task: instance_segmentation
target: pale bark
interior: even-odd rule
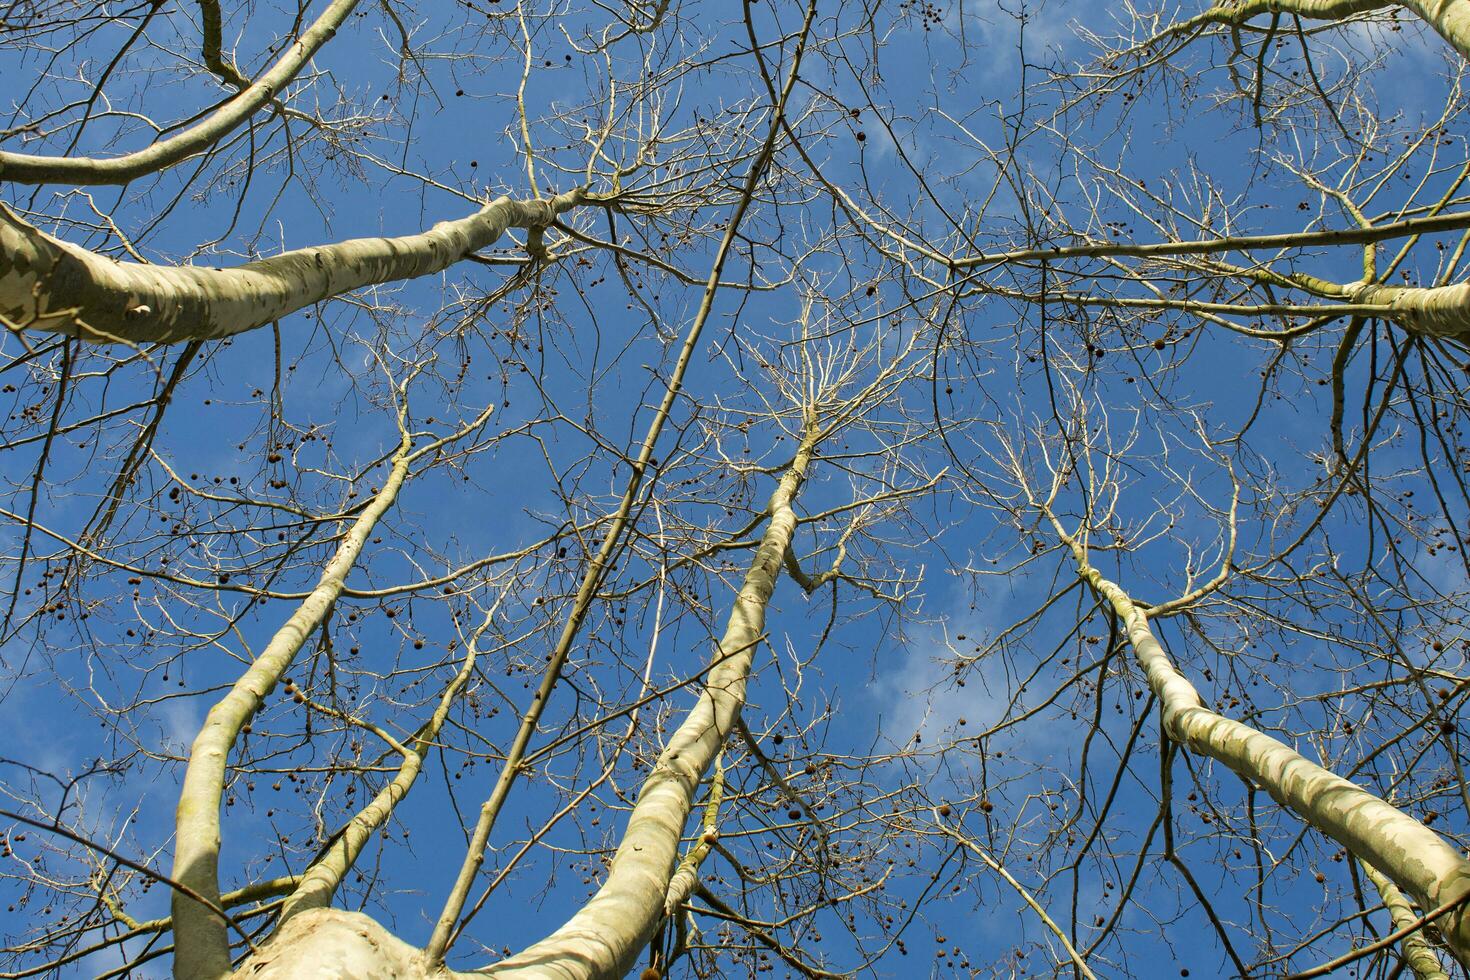
[[[1397,931],[1413,925],[1419,917],[1401,891],[1384,875],[1367,862],[1360,862],[1361,867],[1379,894],[1389,912],[1393,930]],[[1404,961],[1417,980],[1449,980],[1435,952],[1419,929],[1406,937],[1402,943],[1402,953]]]
[[[228,756],[242,728],[276,686],[308,638],[319,628],[344,586],[346,577],[377,522],[396,500],[413,458],[406,433],[383,487],[346,532],[312,593],[300,604],[226,696],[212,707],[192,745],[177,809],[173,878],[213,901],[219,902],[220,806]],[[212,980],[229,975],[231,967],[226,925],[220,918],[188,896],[175,891],[172,906],[176,944],[174,975],[181,980]]]
[[[1292,14],[1312,20],[1339,20],[1359,14],[1402,7],[1419,17],[1438,33],[1463,57],[1470,58],[1470,0],[1348,0],[1228,0],[1217,4],[1193,21],[1238,24],[1262,14]]]
[[[754,654],[764,634],[766,607],[780,575],[797,521],[791,505],[802,483],[814,452],[815,420],[811,420],[793,461],[770,498],[767,527],[732,609],[698,701],[670,738],[642,788],[601,889],[569,921],[548,938],[479,973],[505,980],[602,980],[625,975],[662,920],[678,856],[678,847],[699,785],[733,728],[744,703],[745,689]]]
[[[1463,57],[1470,59],[1470,3],[1465,0],[1402,0],[1402,5],[1416,14],[1428,23]]]
[[[408,980],[450,979],[452,973],[432,973],[425,967],[421,952],[401,940],[365,914],[329,908],[318,908],[303,912],[284,924],[267,945],[247,959],[235,975],[242,980]]]
[[[136,178],[168,168],[210,148],[279,94],[344,23],[359,0],[334,0],[314,23],[285,51],[273,66],[256,81],[198,123],[141,150],[113,158],[53,157],[0,151],[0,180],[29,184],[58,183],[73,185],[124,184]]]
[[[1455,847],[1417,820],[1360,787],[1315,764],[1276,739],[1206,708],[1193,685],[1179,672],[1152,633],[1146,615],[1118,585],[1104,578],[1090,563],[1083,546],[1056,527],[1072,550],[1081,576],[1108,603],[1126,628],[1129,643],[1150,687],[1161,703],[1164,727],[1169,737],[1202,755],[1215,759],[1266,791],[1312,826],[1376,867],[1426,909],[1433,909],[1470,892],[1470,865]],[[1470,918],[1462,908],[1441,919],[1449,947],[1462,962],[1470,962]]]
[[[351,978],[415,980],[431,977],[493,977],[509,980],[610,980],[626,975],[668,912],[667,900],[698,879],[681,880],[676,869],[679,848],[698,788],[739,717],[754,656],[764,636],[766,613],[797,523],[792,505],[813,459],[818,431],[816,419],[810,417],[797,452],[769,500],[767,527],[737,595],[698,699],[669,739],[642,788],[602,887],[568,922],[550,936],[498,964],[465,974],[429,962],[432,958],[400,941],[366,915],[316,907],[295,913],[265,947],[244,962],[236,976],[253,980]]]
[[[699,871],[712,849],[718,834],[718,819],[724,791],[725,780],[724,769],[721,759],[717,758],[705,809],[700,839],[686,854],[671,878],[664,899],[664,915],[668,918],[674,917],[692,896],[699,882]]]
[[[585,190],[578,189],[548,199],[520,201],[501,196],[468,217],[438,223],[422,233],[396,238],[362,238],[288,252],[235,267],[169,266],[117,261],[60,240],[28,224],[0,203],[0,315],[16,326],[93,340],[146,344],[218,339],[255,329],[311,305],[361,287],[435,274],[499,240],[509,228],[541,229],[584,200]]]
[[[1387,311],[1383,315],[1410,332],[1426,336],[1465,341],[1470,338],[1470,281],[1450,285],[1434,287],[1415,287],[1380,285],[1359,285],[1347,287],[1352,302],[1387,306]]]
[[[399,801],[411,790],[455,700],[470,678],[477,659],[479,634],[466,647],[466,655],[460,670],[443,691],[432,715],[407,746],[399,744],[384,732],[379,732],[402,756],[399,771],[342,829],[309,868],[282,908],[278,922],[282,925],[304,911],[328,906],[342,880],[351,869],[372,835],[385,824]]]
[[[489,798],[482,804],[469,844],[467,856],[437,920],[426,949],[430,962],[441,963],[456,926],[463,928],[460,916],[481,867],[493,828],[520,773],[525,755],[567,662],[586,615],[632,519],[632,510],[645,475],[650,470],[656,444],[683,389],[683,381],[713,308],[725,264],[738,238],[738,230],[772,157],[807,44],[817,7],[814,0],[808,6],[783,88],[776,100],[765,139],[745,178],[739,200],[728,219],[701,296],[700,305],[685,336],[659,405],[650,421],[621,499],[597,551],[585,570],[564,625],[530,705],[524,711]]]

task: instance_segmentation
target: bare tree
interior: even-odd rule
[[[1462,2],[854,4],[480,2],[426,11],[393,0],[228,8],[198,4],[14,4],[0,12],[0,78],[13,79],[0,132],[0,392],[13,401],[5,431],[0,896],[8,911],[3,975],[553,977],[791,975],[1156,976],[1162,965],[1231,976],[1451,976],[1470,962],[1469,787],[1459,712],[1470,693],[1470,447],[1470,304],[1464,78],[1470,11]]]

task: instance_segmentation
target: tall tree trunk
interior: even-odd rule
[[[797,522],[792,506],[810,468],[820,430],[817,419],[809,415],[797,451],[769,500],[767,526],[735,600],[697,701],[669,739],[643,785],[602,887],[566,924],[545,939],[501,962],[472,974],[510,980],[612,980],[627,974],[663,919],[678,860],[678,850],[698,788],[739,717],[755,652],[764,638],[766,610],[780,576]],[[244,962],[238,975],[256,980],[285,980],[289,978],[424,978],[432,976],[471,976],[437,967],[364,914],[321,908],[296,913],[264,949]]]
[[[1470,893],[1470,865],[1455,847],[1417,820],[1360,787],[1315,764],[1276,739],[1206,708],[1194,686],[1179,672],[1152,633],[1146,615],[1120,586],[1106,579],[1090,563],[1085,547],[1062,529],[1056,518],[1048,513],[1058,534],[1070,546],[1080,575],[1123,623],[1134,655],[1161,707],[1166,735],[1193,751],[1222,763],[1265,791],[1312,826],[1376,867],[1428,911]],[[1470,915],[1461,907],[1440,920],[1450,949],[1463,962],[1470,963]]]
[[[219,899],[220,808],[228,756],[243,727],[277,685],[309,637],[319,628],[345,586],[346,578],[377,522],[395,501],[413,459],[407,430],[383,487],[346,532],[318,582],[229,692],[211,708],[191,747],[177,809],[173,878],[218,905]],[[231,969],[227,925],[215,913],[184,893],[175,891],[172,902],[176,947],[174,973],[179,980],[211,980],[228,975]]]
[[[1370,864],[1360,861],[1361,867],[1378,892],[1390,914],[1391,925],[1394,931],[1412,926],[1419,918],[1404,895],[1394,883]],[[1422,930],[1417,930],[1405,937],[1401,943],[1403,959],[1417,980],[1449,980],[1434,950],[1425,939]]]

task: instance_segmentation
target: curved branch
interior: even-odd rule
[[[395,238],[362,238],[287,252],[232,268],[193,266],[173,267],[116,261],[60,240],[28,224],[0,203],[0,316],[29,329],[78,336],[88,340],[147,344],[218,339],[253,330],[308,306],[364,286],[419,277],[438,272],[497,241],[510,228],[541,229],[585,199],[585,189],[579,188],[552,198],[518,201],[502,196],[468,217],[442,222],[419,234]]]
[[[1146,615],[1120,586],[1104,577],[1090,562],[1085,548],[1047,511],[1058,535],[1073,553],[1079,576],[1107,601],[1124,626],[1136,660],[1161,704],[1166,734],[1195,752],[1214,759],[1259,786],[1314,828],[1349,848],[1411,894],[1426,909],[1461,900],[1470,890],[1470,864],[1446,839],[1370,792],[1316,764],[1273,737],[1206,708],[1195,687],[1179,671],[1152,633]],[[1450,948],[1462,962],[1470,958],[1470,919],[1461,909],[1452,914],[1443,930]]]
[[[241,124],[288,85],[317,52],[332,37],[355,8],[359,0],[335,0],[266,73],[196,125],[143,149],[114,158],[62,157],[0,152],[0,180],[29,184],[63,183],[75,185],[118,185],[172,166],[208,149]]]

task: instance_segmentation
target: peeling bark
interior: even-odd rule
[[[32,226],[0,203],[0,316],[20,327],[102,341],[148,344],[218,339],[255,329],[311,305],[361,287],[435,274],[499,240],[509,228],[540,229],[583,201],[586,192],[580,188],[549,199],[518,201],[502,196],[467,217],[439,223],[419,234],[395,238],[362,238],[288,252],[231,268],[155,265],[117,261],[56,238]]]

